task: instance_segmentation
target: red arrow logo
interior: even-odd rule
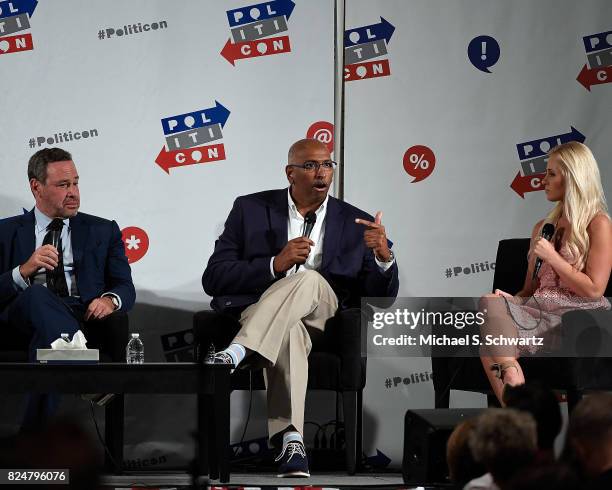
[[[240,57],[240,51],[237,44],[233,44],[230,39],[228,39],[220,54],[223,57],[235,67],[235,60]]]
[[[527,176],[522,176],[519,171],[510,186],[520,197],[524,199],[524,194],[528,192],[532,192],[544,189],[542,182],[543,177],[544,178],[545,174],[535,174]]]
[[[281,36],[233,44],[229,38],[220,54],[229,62],[235,66],[235,61],[239,59],[244,59],[262,56],[285,53],[291,51],[290,41],[288,36]]]
[[[594,85],[603,84],[612,82],[612,66],[589,69],[585,63],[582,69],[576,80],[581,84],[589,91],[591,91],[591,86]]]
[[[169,151],[163,146],[155,161],[165,172],[169,174],[169,169],[177,167],[212,162],[226,159],[224,143],[209,145]]]
[[[373,78],[387,76],[391,75],[389,61],[388,59],[381,59],[379,60],[370,61],[362,63],[348,64],[344,66],[344,81],[350,81]]]
[[[30,33],[27,33],[10,36],[0,37],[0,55],[4,54],[17,52],[31,50],[33,49],[33,44],[32,37]]]

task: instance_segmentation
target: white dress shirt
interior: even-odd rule
[[[315,224],[309,237],[314,243],[306,262],[299,266],[298,273],[304,270],[318,270],[321,264],[323,255],[323,246],[325,234],[325,227],[327,206],[329,198],[329,194],[315,212],[316,218]],[[304,217],[300,214],[288,188],[288,241],[303,236],[304,226],[305,222]],[[380,261],[375,257],[376,263],[383,272],[389,269],[393,264],[395,259],[389,262],[384,262]],[[276,278],[274,271],[273,264],[275,256],[271,258],[270,265],[271,277]],[[292,266],[286,273],[286,276],[296,273],[296,267]]]

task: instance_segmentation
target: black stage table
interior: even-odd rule
[[[221,482],[229,482],[229,426],[230,404],[230,365],[206,365],[190,362],[175,363],[162,363],[126,364],[122,363],[66,364],[0,363],[0,393],[54,392],[61,393],[114,393],[118,395],[106,406],[105,435],[106,443],[113,458],[119,466],[123,460],[123,439],[124,393],[152,394],[197,394],[198,399],[197,408],[198,432],[196,447],[196,460],[199,474],[208,474],[212,480],[220,477]],[[106,467],[120,473],[122,468],[114,467],[108,458]]]

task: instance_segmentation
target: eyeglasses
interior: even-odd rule
[[[330,161],[325,161],[321,163],[314,161],[307,161],[300,165],[296,164],[288,164],[288,166],[293,167],[301,168],[303,170],[307,172],[318,171],[320,167],[326,170],[333,170],[337,166],[336,162],[329,160]]]

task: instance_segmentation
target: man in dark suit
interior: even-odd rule
[[[290,184],[289,189],[266,191],[237,198],[202,277],[204,291],[211,296],[213,309],[238,314],[242,328],[228,348],[216,354],[214,361],[237,365],[246,357],[248,363],[263,364],[267,390],[269,435],[273,444],[281,444],[279,476],[310,476],[303,441],[304,405],[312,334],[323,331],[327,320],[334,316],[339,308],[359,307],[361,297],[396,297],[398,290],[398,268],[378,212],[375,218],[349,204],[328,196],[335,165],[326,146],[317,140],[300,140],[290,147],[285,173]],[[309,237],[303,236],[306,222],[314,215],[316,219]]]
[[[58,148],[42,149],[32,156],[28,164],[28,176],[35,203],[33,211],[0,221],[0,321],[12,328],[23,330],[31,337],[30,350],[30,361],[35,361],[36,348],[49,348],[51,343],[66,332],[71,336],[81,328],[82,322],[99,320],[118,310],[129,311],[135,302],[135,291],[119,228],[115,222],[78,212],[80,204],[79,177],[70,153]],[[53,412],[57,396],[31,398],[23,424],[35,424],[44,416]]]

